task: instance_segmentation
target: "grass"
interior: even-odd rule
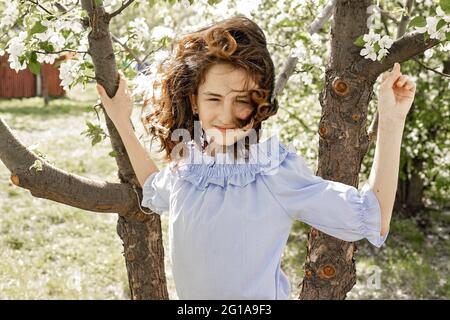
[[[0,247],[0,299],[129,299],[129,291],[121,241],[116,232],[117,215],[92,213],[50,201],[33,197],[28,191],[12,185],[9,180],[10,173],[0,161]],[[358,278],[357,283],[348,296],[349,299],[403,299],[407,298],[430,299],[450,299],[450,284],[447,279],[450,269],[448,261],[450,244],[450,214],[428,210],[419,215],[428,222],[424,226],[413,220],[393,219],[390,235],[384,247],[377,249],[364,240],[358,243],[359,250],[356,256]],[[89,140],[79,133],[85,130],[85,120],[95,121],[96,116],[92,109],[96,102],[96,93],[90,85],[84,93],[78,86],[67,98],[51,100],[49,105],[45,106],[40,98],[0,100],[0,115],[27,146],[37,144],[36,149],[59,168],[88,177],[118,182],[115,161],[107,154],[111,151],[108,139],[92,147]],[[282,267],[291,281],[293,298],[298,296],[305,257],[308,226],[296,221],[293,227],[283,256]],[[162,223],[169,294],[171,299],[177,299],[168,256],[168,219],[163,215]],[[370,280],[377,271],[381,271],[379,287],[374,286]]]
[[[116,232],[117,215],[107,214],[89,212],[47,200],[33,197],[27,190],[14,186],[9,180],[10,172],[0,161],[0,247],[0,299],[130,299],[125,262],[122,255],[123,250],[122,243]],[[26,146],[37,145],[36,150],[43,154],[47,160],[63,170],[89,177],[118,182],[116,164],[114,159],[107,154],[111,151],[109,141],[105,140],[92,147],[89,139],[80,133],[86,129],[85,120],[96,121],[96,116],[91,107],[96,104],[96,94],[90,85],[85,93],[78,88],[68,98],[54,99],[46,106],[40,98],[0,100],[0,115],[8,124]],[[169,270],[168,285],[172,292],[171,297],[176,298],[170,276]],[[167,220],[163,217],[163,228],[167,231]],[[167,234],[164,234],[164,240],[167,248]]]
[[[355,256],[357,272],[357,282],[348,295],[348,299],[450,299],[450,283],[447,278],[450,273],[449,257],[450,253],[450,213],[427,209],[422,212],[419,216],[427,221],[427,226],[424,230],[417,221],[413,219],[407,220],[394,217],[391,224],[390,234],[384,246],[378,249],[365,240],[358,242],[358,251]],[[291,280],[293,298],[297,297],[301,288],[297,285],[301,282],[303,275],[303,266],[306,253],[307,234],[309,227],[297,221],[293,227],[283,259],[283,268]]]

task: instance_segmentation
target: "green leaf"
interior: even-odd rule
[[[30,62],[37,62],[37,53],[34,51],[33,50],[30,54],[30,59],[29,57]]]
[[[374,47],[375,52],[378,52],[381,48],[378,42],[374,43],[373,47]]]
[[[41,66],[39,62],[30,61],[28,65],[28,66],[30,70],[33,74],[38,75],[40,74]]]
[[[96,125],[95,125],[89,121],[86,121],[86,123],[90,130],[91,129],[95,129],[96,127]]]
[[[110,152],[109,155],[109,156],[114,157],[116,157],[120,154],[116,151],[114,150]]]
[[[39,45],[40,48],[47,52],[53,52],[55,51],[53,45],[47,41],[43,42],[40,42]]]
[[[209,0],[207,1],[209,5],[213,5],[217,4],[221,2],[221,0]]]
[[[93,146],[98,143],[102,140],[100,135],[96,135],[92,140],[92,146]]]
[[[426,19],[424,17],[418,16],[414,18],[409,22],[408,28],[415,27],[422,27],[426,26]]]
[[[440,6],[446,14],[450,14],[450,0],[440,0],[439,3]]]
[[[365,41],[363,39],[363,35],[361,35],[355,40],[354,44],[357,46],[362,47],[365,45]]]
[[[442,27],[446,25],[446,21],[444,19],[440,19],[436,26],[436,30],[438,30],[442,28]]]
[[[450,32],[446,32],[445,34],[446,38],[446,40],[450,41]]]
[[[88,126],[88,129],[80,133],[82,134],[90,138],[91,138],[92,147],[93,146],[101,141],[106,137],[106,133],[103,130],[100,125],[96,125],[90,122],[91,121],[86,121],[86,125]]]
[[[42,25],[40,21],[39,21],[34,24],[34,25],[31,29],[29,33],[30,36],[34,34],[39,33],[45,32],[48,28],[48,27]]]
[[[94,1],[96,6],[99,6],[103,5],[103,0],[96,0]]]
[[[40,65],[40,64],[37,60],[37,53],[34,51],[33,50],[30,54],[28,64],[28,66],[31,72],[36,75],[39,75],[41,66]]]

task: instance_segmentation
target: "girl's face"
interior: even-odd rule
[[[221,146],[228,146],[233,144],[247,135],[251,132],[252,122],[242,128],[238,128],[232,123],[233,116],[243,120],[247,119],[252,114],[253,108],[244,87],[247,78],[245,70],[236,68],[227,64],[222,63],[215,64],[208,69],[205,75],[205,82],[200,85],[198,89],[198,96],[191,96],[191,104],[194,112],[198,113],[201,125],[206,134],[210,138],[214,138],[214,144]],[[250,79],[248,79],[249,83],[248,89],[257,88],[257,85]]]

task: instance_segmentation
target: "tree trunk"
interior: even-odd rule
[[[123,242],[130,289],[132,299],[168,299],[168,295],[164,267],[164,254],[162,239],[160,216],[156,214],[146,216],[141,212],[134,212],[126,217],[119,217],[117,231]],[[104,11],[103,6],[96,6],[93,1],[83,0],[81,5],[89,14],[89,25],[91,29],[89,36],[89,49],[95,68],[96,77],[106,90],[109,96],[113,96],[117,90],[116,80],[118,75],[109,27],[110,15]],[[132,184],[141,192],[133,169],[121,139],[113,123],[104,111],[105,118],[113,149],[119,152],[116,158],[119,174],[120,182]]]
[[[326,72],[325,86],[321,94],[322,117],[319,126],[319,158],[318,175],[326,179],[337,181],[357,187],[358,183],[358,176],[362,160],[367,150],[368,144],[366,129],[366,123],[368,104],[371,98],[373,83],[351,71],[352,65],[358,57],[359,48],[352,44],[356,38],[367,31],[366,21],[367,17],[366,10],[371,1],[363,1],[338,1],[334,14],[334,19],[331,32],[332,36],[331,62]],[[347,292],[356,284],[356,272],[353,255],[356,248],[354,243],[345,242],[313,229],[309,233],[305,271],[300,299],[344,299]]]
[[[368,32],[367,21],[368,15],[366,11],[372,0],[338,0],[334,8],[331,32],[331,47],[330,62],[326,69],[325,85],[320,97],[322,112],[319,127],[319,162],[317,175],[327,179],[358,187],[358,176],[363,158],[367,151],[369,142],[366,125],[368,105],[373,95],[373,85],[380,74],[393,66],[394,62],[403,62],[437,44],[436,40],[424,38],[423,34],[415,33],[408,34],[394,42],[387,57],[381,62],[364,59],[359,53],[361,48],[353,44],[359,36]],[[312,228],[308,237],[307,256],[304,268],[305,272],[299,299],[344,299],[356,282],[355,265],[353,255],[356,250],[356,244],[339,240]]]

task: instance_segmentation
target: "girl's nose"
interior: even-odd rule
[[[227,125],[228,126],[233,124],[233,105],[232,101],[226,101],[224,104],[220,118],[221,121],[223,125]]]

